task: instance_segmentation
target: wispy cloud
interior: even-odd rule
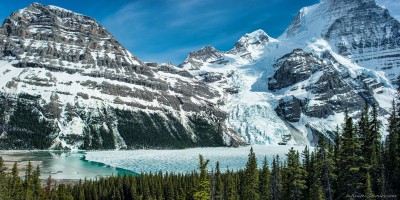
[[[290,15],[301,7],[299,1],[288,6],[280,10],[273,8],[281,8],[284,3],[282,0],[249,0],[245,1],[239,0],[184,0],[137,0],[123,6],[113,13],[105,17],[101,20],[102,24],[114,34],[118,40],[135,54],[145,61],[150,60],[160,62],[172,61],[175,64],[179,64],[188,54],[190,50],[194,50],[206,45],[211,45],[223,50],[228,50],[233,47],[234,43],[245,33],[259,29],[270,30],[274,31],[275,36],[279,35],[281,30],[292,20]],[[275,19],[271,17],[275,15]],[[275,33],[277,29],[279,33]]]
[[[219,27],[231,25],[244,16],[239,13],[240,7],[233,9],[230,7],[225,8],[214,4],[214,2],[205,0],[189,0],[185,1],[175,0],[160,1],[152,0],[146,1],[138,1],[126,5],[113,14],[105,18],[101,23],[107,28],[119,39],[135,53],[135,50],[147,52],[143,59],[151,59],[151,56],[157,56],[156,61],[162,60],[168,55],[172,56],[174,62],[183,59],[183,55],[187,54],[189,50],[203,46],[195,41],[207,40],[207,42],[215,45],[223,43],[224,37],[220,38]],[[163,53],[159,50],[170,49],[173,46],[181,46],[180,48],[168,53]],[[232,12],[238,12],[234,16]],[[180,57],[175,55],[180,53]],[[233,34],[227,34],[228,37]],[[172,40],[175,43],[171,44]],[[135,54],[142,54],[138,52]]]

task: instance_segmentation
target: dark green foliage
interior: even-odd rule
[[[221,175],[219,162],[217,161],[216,165],[216,169],[214,177],[213,185],[214,185],[213,189],[214,193],[213,196],[215,200],[222,200],[224,195],[223,188],[222,175]]]
[[[0,149],[45,149],[50,147],[54,138],[55,137],[50,135],[53,133],[56,128],[52,120],[48,120],[42,117],[39,110],[40,106],[37,100],[38,97],[33,97],[29,95],[21,94],[15,103],[14,110],[7,125],[7,137],[0,139]]]
[[[306,171],[307,172],[307,176],[305,178],[306,183],[305,181],[306,186],[303,192],[303,196],[305,199],[309,199],[310,197],[310,191],[312,184],[318,180],[315,180],[316,175],[315,166],[315,160],[314,153],[311,157],[310,154],[310,152],[308,147],[307,145],[302,153],[303,161],[303,167]],[[321,137],[320,140],[322,139]]]
[[[19,172],[16,163],[10,173],[6,173],[3,160],[0,156],[0,199],[129,199],[140,200],[149,199],[191,200],[200,199],[204,200],[215,199],[233,200],[240,199],[309,199],[316,200],[347,199],[354,195],[364,195],[373,200],[378,195],[398,195],[400,182],[400,122],[399,124],[400,114],[395,106],[389,121],[389,134],[383,144],[380,135],[380,122],[377,117],[377,111],[375,107],[370,110],[366,106],[359,121],[355,123],[346,113],[345,122],[342,130],[336,129],[334,144],[332,144],[321,136],[315,149],[306,148],[302,153],[302,162],[300,162],[300,154],[292,148],[288,153],[284,162],[280,161],[278,156],[273,158],[270,172],[266,158],[261,169],[257,169],[257,161],[252,147],[244,170],[221,172],[218,161],[214,172],[206,171],[209,161],[200,156],[199,168],[201,173],[193,172],[184,174],[164,173],[148,174],[143,172],[140,176],[126,175],[81,181],[74,186],[61,184],[55,187],[47,186],[42,188],[39,178],[41,173],[38,167],[33,172],[30,163],[26,168],[26,173],[24,181],[18,176]],[[85,145],[89,148],[103,148],[108,145],[102,141],[110,131],[110,124],[105,123],[102,127],[89,127],[85,136]],[[150,116],[149,120],[153,120]]]
[[[8,185],[9,191],[10,198],[11,197],[17,199],[22,199],[24,195],[23,192],[23,183],[20,177],[19,176],[19,172],[17,167],[17,163],[14,163],[11,173],[11,174],[8,181],[9,181],[9,187]]]
[[[378,119],[377,107],[373,106],[371,111],[369,115],[372,117],[371,121],[367,124],[369,129],[369,133],[368,137],[366,141],[366,147],[363,152],[365,159],[366,170],[370,172],[371,183],[371,187],[373,191],[373,193],[377,194],[381,194],[383,192],[382,190],[383,176],[382,178],[383,168],[383,150],[380,131],[381,123]]]
[[[372,189],[372,183],[370,174],[368,171],[366,178],[366,185],[365,196],[370,198],[367,199],[375,199],[374,197],[374,193]]]
[[[252,147],[251,146],[250,152],[244,173],[243,188],[243,192],[241,198],[242,199],[256,200],[260,199],[259,190],[259,177],[257,167],[257,161]]]
[[[237,199],[237,194],[235,189],[236,187],[234,175],[231,171],[228,171],[226,174],[225,178],[224,191],[224,200],[233,200]]]
[[[273,160],[272,165],[271,178],[270,183],[271,181],[272,191],[272,199],[275,200],[281,199],[282,183],[282,178],[281,173],[279,156],[275,156]]]
[[[210,185],[209,176],[206,169],[209,162],[209,160],[204,161],[204,159],[202,155],[199,156],[200,160],[199,166],[200,170],[200,178],[197,184],[197,186],[194,194],[193,197],[196,200],[209,200],[211,196],[210,194],[211,190]]]
[[[18,98],[20,99],[24,99],[32,101],[37,101],[41,99],[41,95],[32,95],[25,93],[20,93],[19,95],[18,93]]]
[[[205,120],[199,117],[193,117],[189,118],[192,125],[192,129],[198,137],[196,139],[196,144],[193,140],[190,135],[180,121],[180,120],[170,114],[165,114],[168,121],[168,123],[165,122],[166,118],[156,113],[146,113],[141,111],[135,112],[123,110],[114,110],[117,117],[118,125],[118,131],[123,138],[129,148],[141,148],[145,147],[148,148],[152,147],[165,148],[183,148],[201,146],[223,146],[222,132],[219,127],[215,127]]]
[[[112,130],[112,126],[108,124],[104,124],[100,127],[99,132],[99,134],[102,139],[102,149],[115,149],[115,141],[116,139]]]
[[[346,194],[362,195],[363,191],[362,187],[365,183],[363,174],[362,169],[362,164],[361,147],[360,140],[357,138],[356,131],[353,124],[353,119],[350,117],[346,117],[345,122],[344,129],[341,140],[342,141],[342,145],[339,152],[339,159],[337,164],[338,168],[338,183],[337,193],[339,198],[344,198]]]
[[[301,167],[299,157],[300,157],[298,152],[296,152],[292,147],[287,155],[287,166],[283,171],[283,178],[284,182],[283,187],[283,193],[284,199],[302,199],[303,197],[302,191],[306,188],[306,180],[307,172]]]
[[[70,122],[76,118],[80,118],[84,124],[83,133],[73,133],[65,134],[61,133],[56,121],[61,115],[61,105],[58,104],[58,98],[56,94],[51,97],[52,102],[43,106],[44,101],[40,95],[36,96],[22,93],[17,96],[12,96],[0,92],[0,133],[7,132],[7,137],[0,137],[0,149],[49,149],[57,136],[68,144],[73,146],[81,143],[80,148],[85,150],[104,149],[114,149],[117,147],[124,148],[125,146],[117,146],[123,142],[118,136],[118,132],[126,144],[128,148],[132,149],[143,148],[180,148],[212,146],[224,146],[222,129],[219,124],[215,122],[218,119],[204,119],[204,117],[197,114],[190,115],[186,120],[192,131],[188,133],[188,128],[184,127],[181,119],[166,111],[165,113],[120,110],[107,107],[95,109],[90,108],[86,109],[77,104],[67,104],[64,111],[62,112],[65,122]],[[61,146],[52,146],[53,149],[65,149]],[[10,120],[5,121],[8,116]]]
[[[331,200],[333,199],[333,186],[332,184],[336,177],[334,173],[335,165],[333,152],[333,147],[328,147],[324,138],[320,138],[317,146],[315,152],[315,161],[314,165],[311,170],[313,170],[314,177],[313,178],[314,182],[314,186],[310,186],[315,189],[313,190],[319,194],[319,188],[322,192],[322,199],[326,199]],[[310,171],[308,171],[308,173],[313,173]]]
[[[385,149],[384,156],[384,181],[383,194],[400,194],[400,188],[398,187],[400,184],[400,115],[399,108],[395,105],[395,101],[393,101],[393,107],[391,115],[389,119],[389,134],[386,139]]]
[[[8,104],[8,99],[6,98],[2,95],[0,95],[0,125],[3,125],[5,122],[5,114],[6,116],[5,111],[7,110]],[[0,129],[1,131],[1,127]]]
[[[118,122],[118,130],[120,134],[124,139],[129,148],[157,147],[171,148],[174,147],[182,148],[194,145],[191,139],[184,128],[175,118],[171,117],[170,123],[165,123],[164,118],[157,114],[148,114],[144,112],[134,112],[122,110],[115,110]],[[165,130],[171,130],[171,133],[166,132]]]
[[[336,148],[340,150],[335,161],[334,149],[335,145],[327,144],[323,137],[319,140],[316,148],[312,151],[307,148],[302,152],[304,161],[300,162],[300,154],[293,149],[289,150],[285,162],[281,162],[278,156],[273,158],[271,172],[265,158],[261,169],[257,169],[257,161],[252,148],[246,166],[245,170],[221,172],[218,162],[214,172],[206,171],[209,161],[200,156],[199,168],[201,173],[193,172],[184,174],[164,173],[143,173],[139,176],[129,175],[120,176],[120,175],[103,178],[96,180],[85,180],[73,185],[63,185],[52,186],[50,177],[47,186],[42,188],[39,178],[41,173],[38,167],[33,172],[30,163],[26,168],[26,173],[24,181],[18,175],[18,169],[15,163],[11,173],[6,173],[3,161],[0,156],[0,199],[103,199],[140,200],[149,199],[191,200],[200,199],[204,200],[215,199],[233,200],[240,199],[310,199],[314,200],[335,199],[346,199],[347,195],[365,195],[373,199],[374,195],[396,195],[397,185],[393,185],[397,180],[398,168],[385,164],[394,162],[385,160],[379,188],[383,188],[379,194],[374,191],[374,181],[371,174],[372,166],[360,159],[355,158],[348,152],[355,151],[352,146],[347,147],[343,144],[353,145],[356,141],[361,142],[360,138],[344,131],[353,130],[352,121],[349,117],[343,131],[342,138],[343,143]],[[392,143],[385,144],[385,157],[391,157],[390,150]],[[342,178],[350,178],[354,185]],[[358,156],[363,157],[365,153],[360,151]],[[338,189],[333,188],[332,183],[336,183]],[[392,131],[390,137],[395,137]],[[399,149],[398,145],[394,148]],[[341,169],[340,173],[337,169]]]
[[[5,165],[4,164],[3,158],[0,155],[0,199],[6,199],[9,190],[8,187],[7,175],[5,171],[6,169]]]
[[[33,184],[33,171],[31,162],[29,162],[26,169],[25,175],[25,179],[23,184],[25,193],[24,196],[25,199],[32,199],[33,197],[33,189],[34,191]]]
[[[195,115],[189,117],[190,122],[193,124],[193,129],[198,137],[200,143],[195,145],[196,146],[221,146],[224,144],[222,136],[222,128],[218,125],[214,125],[202,117],[200,117]]]
[[[34,199],[38,199],[42,198],[43,194],[43,190],[41,186],[40,177],[40,171],[39,166],[37,166],[35,171],[33,172],[32,177],[33,191],[33,195]]]
[[[260,195],[260,199],[265,200],[273,199],[272,198],[272,191],[270,179],[271,173],[269,169],[266,157],[265,156],[263,163],[263,165],[261,171],[259,180],[260,182],[260,189],[259,187]]]

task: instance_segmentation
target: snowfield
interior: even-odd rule
[[[143,172],[150,172],[155,173],[160,171],[165,172],[173,172],[177,173],[190,172],[194,170],[198,170],[199,154],[210,160],[210,164],[208,166],[208,170],[215,169],[216,162],[219,160],[221,171],[232,170],[237,170],[245,168],[250,150],[250,146],[245,147],[233,148],[217,147],[219,148],[197,148],[178,150],[140,150],[118,151],[98,151],[86,152],[86,160],[96,162],[103,163],[110,166],[130,170],[138,173]],[[269,164],[271,163],[274,155],[279,155],[281,159],[286,159],[285,155],[291,147],[300,152],[304,150],[304,146],[289,146],[270,145],[266,146],[262,145],[255,145],[253,148],[257,158],[259,167],[261,167],[264,157],[267,157]]]

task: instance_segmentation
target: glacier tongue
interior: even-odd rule
[[[228,123],[251,143],[264,144],[275,144],[282,141],[282,136],[288,134],[292,136],[289,143],[298,144],[315,144],[319,137],[324,136],[331,139],[336,126],[342,123],[345,108],[349,106],[350,114],[357,119],[365,101],[371,105],[377,105],[380,117],[383,123],[382,132],[386,132],[386,119],[390,106],[390,102],[396,92],[394,85],[396,76],[399,71],[395,63],[400,56],[395,54],[397,47],[382,49],[371,48],[353,49],[349,55],[338,50],[338,40],[342,39],[342,43],[351,45],[351,40],[366,37],[365,33],[360,35],[334,31],[337,23],[348,18],[357,21],[353,16],[365,9],[377,11],[377,16],[373,15],[362,20],[382,20],[385,10],[375,5],[374,1],[364,1],[360,0],[352,1],[342,0],[342,4],[335,1],[325,0],[319,4],[302,9],[282,36],[277,39],[269,38],[267,34],[259,30],[244,36],[238,41],[233,49],[218,57],[224,63],[208,62],[203,62],[198,70],[189,71],[195,76],[210,72],[217,72],[224,75],[219,81],[208,84],[216,88],[222,88],[229,93],[225,98],[226,104],[221,108],[229,113]],[[293,57],[293,62],[283,63],[284,58],[297,50],[306,52]],[[393,28],[388,32],[392,38],[394,32],[398,33],[397,24],[388,16],[390,23],[386,25]],[[362,30],[361,25],[356,23],[342,26]],[[279,89],[267,90],[279,82],[286,81]],[[378,24],[371,22],[362,22],[373,26]],[[388,47],[397,45],[389,42]],[[373,30],[385,30],[379,27]],[[305,77],[301,78],[303,72]],[[282,74],[277,76],[278,72]]]

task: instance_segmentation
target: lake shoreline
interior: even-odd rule
[[[61,183],[74,184],[84,179],[93,180],[103,177],[107,177],[115,175],[131,174],[138,175],[138,173],[133,172],[133,171],[117,167],[113,167],[100,162],[91,161],[84,159],[85,151],[66,151],[42,150],[38,151],[22,150],[0,150],[0,155],[3,159],[4,163],[7,168],[6,172],[11,172],[14,163],[17,163],[20,178],[24,178],[26,169],[29,162],[30,161],[34,169],[39,166],[41,173],[40,179],[42,180],[42,184],[46,183],[49,176],[56,183]]]

